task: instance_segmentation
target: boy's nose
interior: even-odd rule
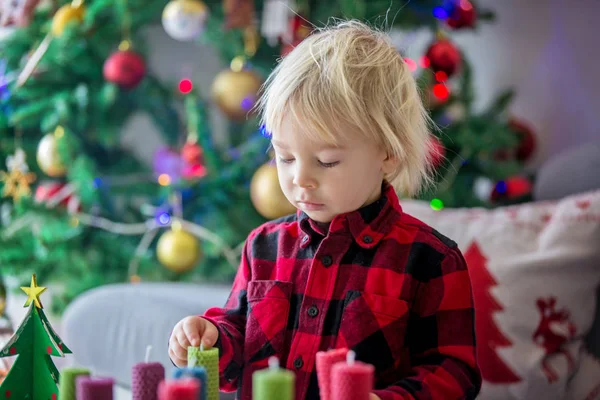
[[[297,167],[294,177],[293,182],[296,186],[303,188],[308,189],[312,188],[313,189],[317,187],[317,183],[310,173],[306,168],[301,167]]]

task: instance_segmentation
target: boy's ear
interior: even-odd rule
[[[398,165],[400,161],[398,157],[393,155],[387,154],[384,160],[383,161],[383,167],[382,169],[385,175],[393,172],[396,168]]]

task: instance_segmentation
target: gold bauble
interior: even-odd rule
[[[251,200],[256,210],[264,217],[268,219],[274,219],[294,213],[296,209],[286,198],[281,189],[278,178],[276,166],[268,163],[263,165],[255,172],[251,181],[250,188]]]
[[[69,22],[74,21],[82,22],[84,17],[85,12],[85,8],[83,5],[75,6],[71,4],[66,4],[60,8],[55,14],[52,21],[51,31],[54,36],[60,36],[63,32],[66,26]]]
[[[212,86],[212,99],[225,114],[232,120],[244,120],[253,107],[256,102],[258,93],[262,83],[261,78],[254,72],[247,70],[235,71],[228,69],[219,73],[215,79]]]
[[[167,231],[161,235],[157,245],[157,255],[158,259],[165,267],[174,272],[178,273],[182,273],[192,270],[199,260],[201,255],[200,246],[197,238],[188,232],[180,228]]]
[[[61,160],[58,150],[58,139],[55,134],[46,134],[39,143],[37,150],[37,162],[40,169],[49,176],[54,177],[61,177],[66,174],[67,168]]]

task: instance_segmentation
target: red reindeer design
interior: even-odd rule
[[[541,320],[536,330],[533,335],[533,341],[540,346],[544,348],[545,354],[542,360],[542,370],[550,383],[554,382],[558,380],[558,376],[556,372],[551,366],[549,362],[550,355],[561,354],[567,358],[569,373],[574,369],[574,361],[572,355],[562,346],[569,340],[573,338],[576,332],[576,328],[570,320],[570,313],[565,309],[555,311],[556,298],[550,296],[547,300],[542,298],[537,300],[537,306],[541,314]]]

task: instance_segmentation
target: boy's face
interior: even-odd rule
[[[385,152],[372,143],[353,135],[340,147],[333,147],[325,142],[309,140],[300,127],[293,123],[291,119],[286,117],[283,121],[281,132],[273,132],[272,143],[276,154],[278,175],[281,187],[287,199],[295,206],[306,213],[311,219],[321,222],[329,222],[337,215],[353,211],[377,200],[381,194],[381,186],[384,176],[393,166],[394,161],[387,157]]]

